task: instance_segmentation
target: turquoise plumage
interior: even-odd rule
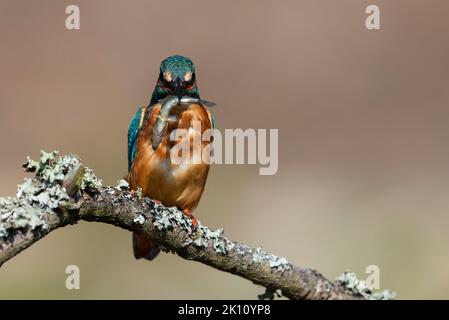
[[[137,137],[140,130],[141,125],[142,126],[143,118],[145,114],[145,107],[140,107],[134,114],[128,128],[128,171],[130,171],[135,154]]]

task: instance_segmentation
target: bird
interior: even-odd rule
[[[150,198],[167,207],[175,206],[191,219],[194,228],[199,224],[192,214],[201,199],[209,171],[209,162],[189,163],[177,163],[173,161],[170,153],[175,144],[189,142],[196,136],[201,135],[207,130],[213,129],[215,125],[215,119],[200,98],[196,78],[196,68],[191,59],[180,55],[174,55],[168,57],[161,62],[159,75],[148,106],[138,108],[131,120],[128,130],[128,173],[125,179],[128,183],[131,190],[136,192],[140,187],[142,196]],[[132,239],[134,258],[152,260],[161,252],[161,245],[134,231]],[[177,102],[169,111],[169,119],[163,118],[161,131],[156,129],[156,123],[161,123],[161,112],[167,99]],[[177,129],[187,129],[187,135],[174,141],[170,138],[170,134]],[[209,142],[200,140],[200,145],[190,144],[190,150],[192,154],[196,151],[202,152]],[[200,129],[193,125],[195,121],[201,124]],[[181,103],[183,100],[195,102]],[[160,138],[155,140],[159,132]]]

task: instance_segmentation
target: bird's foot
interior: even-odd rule
[[[192,214],[189,209],[184,209],[182,210],[185,215],[191,220],[193,228],[196,228],[198,226],[198,222],[197,220]]]

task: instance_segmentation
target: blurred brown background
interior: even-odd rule
[[[279,128],[279,170],[276,176],[259,176],[257,166],[212,166],[204,195],[196,214],[202,222],[214,228],[223,226],[228,237],[255,246],[260,245],[298,264],[316,268],[333,279],[346,269],[352,269],[363,279],[366,266],[376,264],[381,269],[381,287],[394,289],[400,298],[449,298],[449,154],[448,141],[449,1],[376,0],[226,1],[80,1],[34,1],[0,0],[0,143],[1,147],[0,195],[12,195],[25,175],[19,166],[27,155],[37,158],[40,149],[77,153],[108,184],[114,184],[126,173],[126,130],[135,108],[148,102],[163,58],[176,53],[188,56],[196,63],[200,90],[203,97],[219,103],[214,110],[218,128]],[[54,232],[3,266],[0,271],[0,298],[254,298],[264,290],[247,281],[165,253],[152,263],[133,260],[130,232],[102,224],[80,223]],[[365,28],[365,9],[370,3],[381,6],[381,31],[370,31]],[[81,11],[81,31],[65,30],[65,7],[70,4],[78,4]],[[65,290],[65,266],[75,264],[81,268],[81,290]]]

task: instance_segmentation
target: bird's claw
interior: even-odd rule
[[[197,220],[188,209],[183,209],[182,212],[191,220],[193,228],[196,229],[198,225],[198,221]]]

